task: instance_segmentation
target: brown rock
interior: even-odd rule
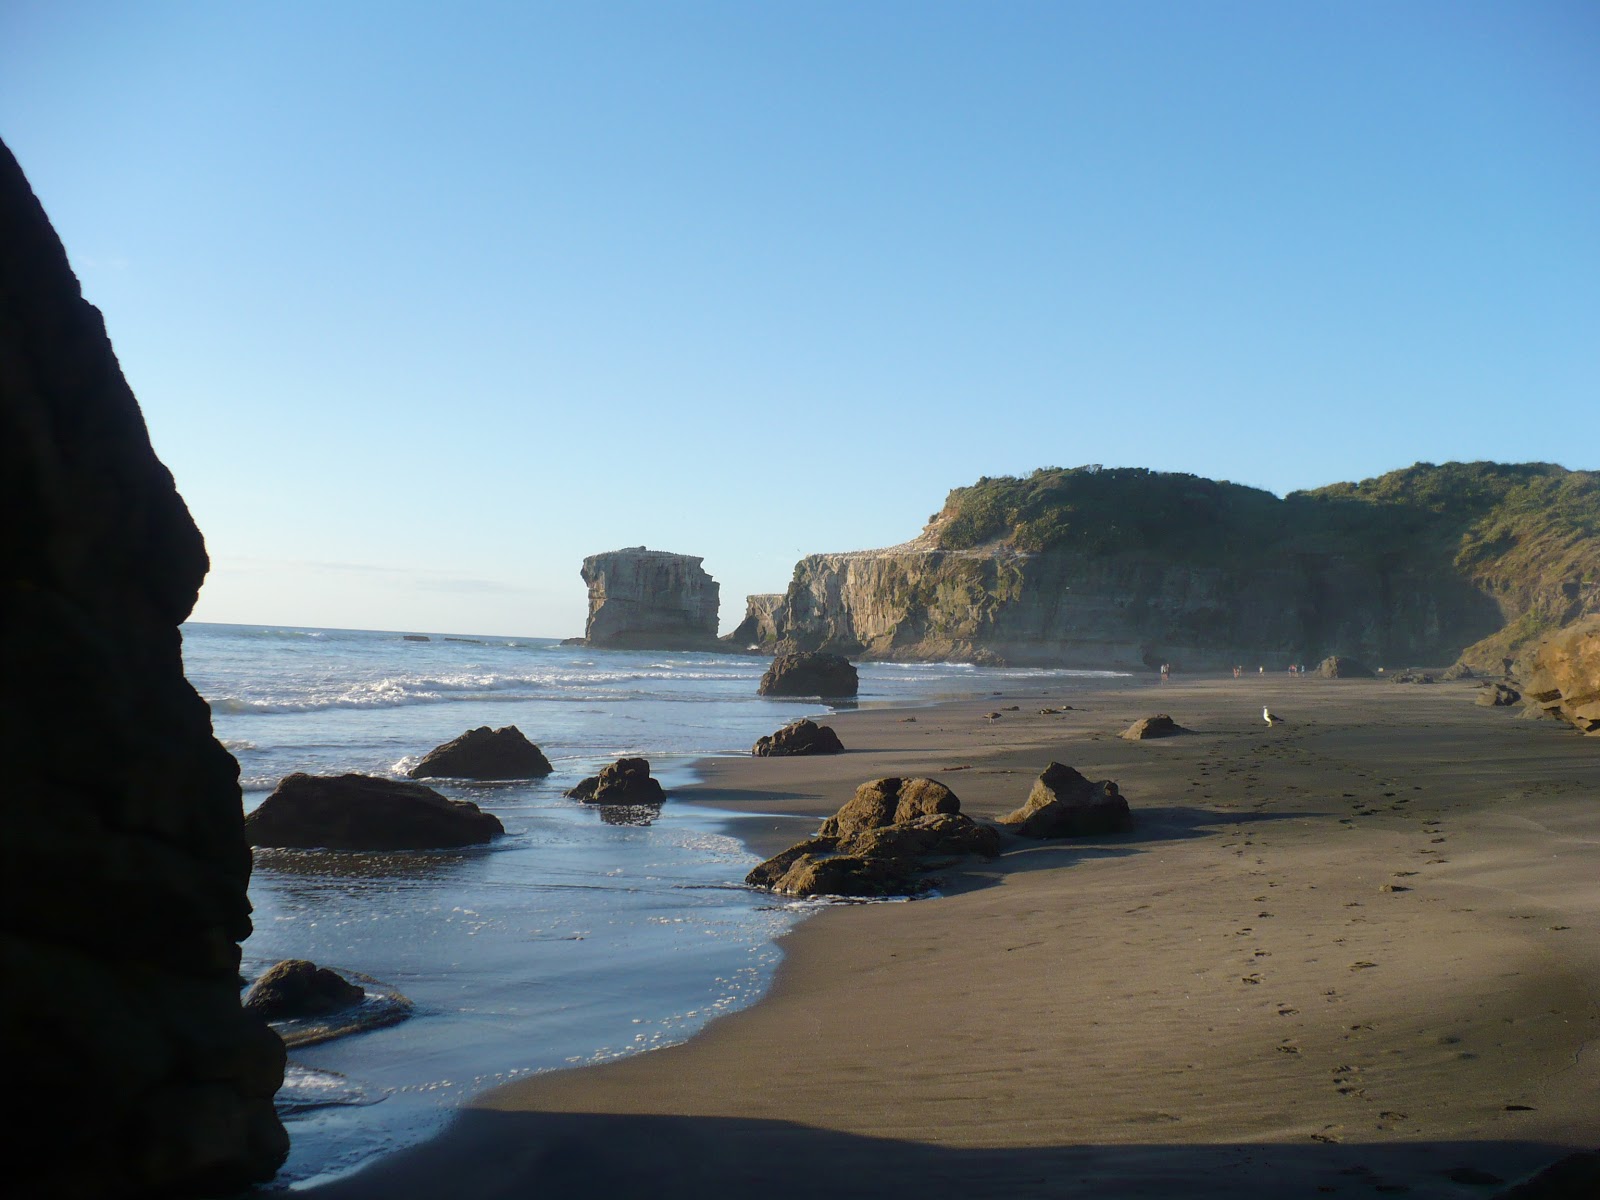
[[[758,689],[760,695],[787,696],[851,697],[858,695],[859,680],[856,668],[841,655],[821,652],[785,652],[776,656],[761,680]]]
[[[1519,663],[1522,692],[1530,704],[1586,733],[1600,732],[1600,617],[1591,615],[1540,641]]]
[[[666,796],[661,784],[651,776],[649,761],[636,757],[623,757],[604,767],[597,776],[587,778],[565,793],[567,797],[589,803],[612,805],[658,806],[665,802]]]
[[[1128,831],[1134,824],[1126,801],[1112,780],[1092,782],[1068,765],[1052,762],[1036,781],[1024,806],[1000,819],[1000,824],[1021,836],[1033,838],[1075,837]]]
[[[783,727],[771,735],[759,738],[751,752],[753,756],[793,756],[840,753],[845,749],[832,727],[817,724],[811,720],[803,718]]]
[[[1521,693],[1511,686],[1500,683],[1496,683],[1483,689],[1478,695],[1475,702],[1482,706],[1511,706],[1517,704],[1522,698]]]
[[[1373,678],[1375,673],[1355,659],[1335,655],[1323,659],[1316,669],[1318,675],[1324,678]]]
[[[1125,740],[1142,740],[1174,736],[1188,731],[1180,726],[1168,714],[1159,714],[1140,719],[1119,735]]]
[[[332,969],[319,967],[307,960],[292,959],[278,962],[260,976],[244,998],[243,1007],[269,1021],[319,1015],[360,1003],[366,994],[363,988],[346,980]]]
[[[860,830],[910,821],[920,816],[936,813],[956,813],[960,811],[960,800],[943,784],[931,779],[917,778],[906,780],[891,777],[866,782],[858,787],[853,797],[833,816],[824,821],[820,831],[824,835],[847,836]]]
[[[485,843],[504,833],[500,820],[471,802],[448,799],[427,786],[355,774],[320,776],[296,773],[284,778],[273,792],[244,822],[251,845],[263,847],[318,848],[347,851],[386,851],[456,847]]]
[[[537,778],[549,775],[553,768],[538,746],[531,743],[515,725],[492,730],[486,725],[466,732],[429,752],[408,774],[411,779],[440,777],[489,781]]]
[[[10,684],[0,736],[5,769],[5,825],[0,895],[6,926],[0,949],[0,1013],[10,1090],[21,1101],[7,1120],[8,1190],[25,1197],[166,1196],[231,1193],[272,1177],[289,1146],[271,1100],[283,1077],[282,1041],[240,1005],[239,944],[251,931],[247,890],[252,861],[243,830],[237,763],[213,738],[208,707],[184,678],[180,632],[209,566],[202,538],[151,442],[97,310],[84,300],[61,244],[10,151],[0,144],[0,512],[7,514],[0,535],[0,675]]]

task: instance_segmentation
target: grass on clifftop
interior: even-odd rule
[[[1008,547],[1022,553],[1067,552],[1156,556],[1176,563],[1241,569],[1329,556],[1452,573],[1494,597],[1508,620],[1505,630],[1471,649],[1477,662],[1513,652],[1523,643],[1600,607],[1600,475],[1543,463],[1514,464],[1480,463],[1415,464],[1376,478],[1293,493],[1282,499],[1262,490],[1185,474],[1130,468],[1043,468],[1026,477],[991,477],[952,491],[926,532],[938,547],[954,550]]]

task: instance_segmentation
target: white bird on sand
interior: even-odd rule
[[[1283,722],[1283,719],[1272,713],[1268,707],[1264,705],[1262,710],[1264,719],[1268,727],[1272,727],[1276,723]]]

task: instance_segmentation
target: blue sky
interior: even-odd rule
[[[555,636],[582,632],[584,554],[638,544],[700,555],[723,587],[723,628],[739,620],[744,593],[782,590],[799,555],[892,544],[913,536],[951,488],[988,476],[1091,462],[1185,471],[1285,491],[1451,458],[1600,464],[1600,6],[1589,3],[588,3],[8,3],[0,8],[0,133],[22,163],[107,325],[160,452],[205,533],[215,566],[195,614],[204,620]]]

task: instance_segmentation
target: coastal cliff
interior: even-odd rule
[[[870,659],[945,660],[1136,669],[1170,661],[1191,669],[1286,664],[1342,654],[1381,663],[1468,661],[1495,669],[1530,640],[1600,608],[1600,479],[1544,464],[1423,464],[1376,479],[1279,497],[1239,485],[1140,470],[1044,470],[1026,479],[985,480],[954,492],[915,541],[883,550],[802,558],[764,639]]]
[[[713,649],[717,644],[719,585],[702,567],[703,558],[636,547],[589,556],[583,562],[582,577],[588,586],[589,609],[584,641],[598,647],[654,649]]]
[[[10,1090],[21,1103],[9,1119],[9,1177],[17,1195],[62,1197],[183,1196],[231,1193],[273,1175],[289,1145],[272,1105],[284,1068],[283,1044],[260,1019],[243,1011],[239,994],[240,942],[251,933],[247,887],[251,870],[235,761],[212,736],[209,709],[184,678],[180,631],[209,565],[203,542],[166,468],[157,460],[96,308],[85,302],[56,235],[9,151],[0,145],[0,490],[5,514],[0,661],[7,696],[0,745],[6,769],[4,850],[0,881],[0,1006]]]

